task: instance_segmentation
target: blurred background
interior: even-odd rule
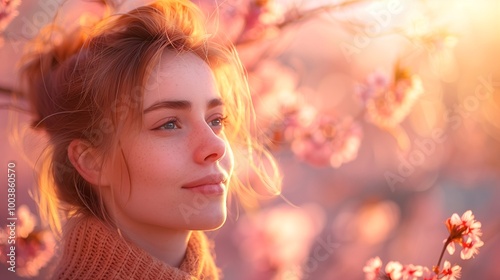
[[[197,0],[207,15],[214,32],[222,39],[229,39],[236,45],[248,73],[259,125],[265,133],[266,144],[278,159],[284,178],[281,197],[264,201],[260,210],[248,213],[232,208],[228,221],[222,228],[208,234],[214,239],[218,264],[227,279],[364,279],[363,267],[370,258],[378,255],[385,264],[391,260],[430,267],[436,264],[448,231],[444,223],[452,214],[471,210],[482,224],[484,245],[474,259],[463,261],[458,254],[444,258],[462,267],[462,279],[500,279],[500,214],[500,52],[500,2],[495,0],[389,0],[385,1],[355,0],[290,1],[282,0],[231,0],[227,1]],[[24,216],[25,247],[18,257],[18,274],[10,273],[3,258],[0,268],[0,279],[43,279],[48,270],[55,242],[41,224],[29,190],[34,187],[33,172],[20,150],[20,146],[36,148],[40,139],[33,136],[18,144],[8,140],[13,127],[9,124],[11,93],[17,89],[16,66],[25,43],[55,18],[69,28],[74,24],[87,24],[105,10],[102,1],[53,0],[0,1],[0,94],[1,164],[0,181],[7,182],[7,164],[15,161],[17,177],[17,206],[26,205],[18,214]],[[0,191],[0,224],[7,224],[7,187],[3,182]],[[20,113],[21,130],[28,124],[29,116]]]

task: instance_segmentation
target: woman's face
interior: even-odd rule
[[[109,191],[104,194],[106,206],[120,226],[158,228],[173,230],[205,230],[219,228],[226,220],[226,202],[230,177],[233,169],[233,155],[224,133],[225,110],[211,70],[205,62],[195,55],[190,53],[177,55],[165,51],[159,64],[151,76],[144,94],[143,111],[144,115],[142,128],[125,133],[120,139],[121,148],[123,152],[120,159],[121,165],[110,167],[111,177]]]

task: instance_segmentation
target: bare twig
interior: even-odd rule
[[[366,2],[370,0],[350,0],[335,4],[326,5],[300,12],[298,8],[292,9],[288,11],[284,21],[273,26],[269,26],[268,28],[276,28],[282,30],[296,23],[307,20],[313,18],[319,14],[325,13],[333,10],[343,8]],[[254,43],[260,41],[261,38],[244,38],[244,32],[235,40],[235,45],[241,46]]]
[[[11,94],[15,91],[13,90],[15,89],[4,86],[0,85],[0,94],[2,94],[6,95],[11,96]]]

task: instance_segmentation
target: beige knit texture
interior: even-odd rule
[[[185,257],[180,267],[176,268],[168,265],[152,256],[142,249],[127,241],[114,230],[96,218],[92,217],[80,218],[67,233],[60,262],[52,279],[90,279],[94,280],[103,279],[166,279],[193,280],[197,279],[210,280],[219,280],[218,270],[215,264],[208,241],[204,233],[197,231],[193,231],[189,240]]]

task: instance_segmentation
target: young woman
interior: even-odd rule
[[[61,257],[52,279],[219,279],[219,274],[207,239],[202,231],[220,228],[226,219],[228,194],[234,193],[247,205],[253,205],[256,194],[248,184],[248,180],[258,178],[275,194],[279,190],[279,175],[271,155],[255,140],[251,102],[244,73],[234,49],[213,41],[204,30],[202,14],[189,0],[160,1],[133,9],[129,12],[108,17],[88,30],[73,32],[57,45],[53,44],[53,27],[40,36],[25,57],[22,69],[23,83],[35,117],[33,127],[47,134],[50,143],[39,160],[39,200],[41,212],[57,232],[62,230]],[[255,162],[266,162],[267,169]]]

